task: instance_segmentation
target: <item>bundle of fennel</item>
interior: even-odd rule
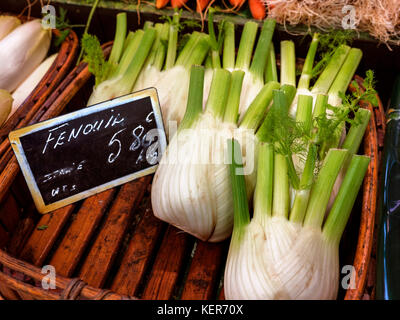
[[[259,26],[254,22],[246,23],[241,39],[236,60],[235,57],[234,24],[225,20],[221,25],[218,40],[215,34],[211,10],[209,21],[209,34],[197,31],[187,34],[179,34],[182,27],[180,20],[180,15],[177,11],[173,17],[166,22],[153,24],[147,22],[142,30],[127,33],[125,13],[118,13],[115,40],[109,61],[99,61],[99,45],[90,40],[89,35],[85,34],[82,43],[86,56],[86,60],[96,77],[96,85],[87,105],[91,105],[104,101],[135,91],[151,87],[156,87],[158,93],[167,135],[171,138],[175,132],[185,113],[185,108],[188,96],[190,69],[193,65],[200,65],[204,64],[208,66],[204,82],[205,97],[207,97],[211,83],[213,70],[221,67],[221,54],[223,58],[223,67],[229,71],[240,70],[244,72],[243,88],[239,108],[239,116],[242,117],[254,98],[265,84],[264,76],[266,69],[267,61],[276,61],[264,58],[270,53],[275,24],[275,20],[265,20],[253,55],[253,50]],[[143,48],[140,42],[145,32],[151,31],[155,32],[150,51],[144,51],[137,57],[135,50]],[[133,71],[128,70],[127,65],[130,61],[134,61],[135,67]],[[179,51],[178,43],[184,43]]]
[[[40,81],[51,66],[57,55],[53,55],[45,60],[48,54],[52,37],[50,29],[44,29],[39,19],[33,20],[22,24],[18,18],[11,16],[0,16],[0,60],[3,62],[0,66],[0,125],[2,125],[21,105]]]
[[[325,137],[341,122],[341,115],[327,117],[326,100],[321,94],[317,98],[317,106],[312,113],[312,101],[305,95],[300,95],[295,122],[288,114],[290,101],[284,91],[274,91],[273,105],[258,133],[260,142],[257,181],[254,197],[254,214],[250,220],[244,177],[237,171],[242,167],[240,147],[237,142],[229,142],[233,160],[230,169],[234,206],[234,225],[225,272],[224,283],[225,297],[229,299],[336,299],[339,282],[339,262],[338,255],[339,243],[369,163],[369,157],[355,155],[369,119],[369,111],[365,109],[355,110],[355,118],[341,149],[330,148],[323,159],[318,158],[319,150]],[[300,176],[290,168],[290,153],[305,151],[305,164]],[[329,214],[325,219],[325,214],[334,185],[340,171],[345,171],[344,178]],[[292,205],[289,187],[296,189]]]
[[[206,71],[205,82],[205,97],[207,97],[211,82],[212,70],[223,67],[229,71],[240,70],[244,72],[244,77],[239,107],[239,118],[241,119],[251,103],[266,83],[272,80],[277,81],[277,79],[264,78],[266,71],[266,65],[272,70],[272,60],[266,58],[273,50],[272,38],[274,33],[276,22],[271,19],[266,19],[263,23],[255,49],[253,51],[256,40],[258,31],[258,24],[252,21],[246,22],[243,28],[236,58],[235,55],[235,27],[233,23],[229,21],[224,21],[219,25],[220,31],[218,39],[216,38],[213,23],[213,11],[210,9],[208,30],[209,29],[211,44],[211,48],[208,59],[208,67]],[[222,53],[222,66],[220,56]]]
[[[178,227],[204,241],[216,242],[228,238],[232,232],[233,214],[233,209],[228,167],[225,162],[226,139],[230,138],[235,136],[243,142],[243,152],[248,158],[248,174],[254,171],[254,132],[262,120],[262,114],[272,99],[272,90],[280,87],[278,82],[270,82],[265,85],[248,109],[245,115],[248,120],[246,127],[238,127],[238,115],[244,72],[240,70],[229,71],[221,68],[214,70],[210,90],[204,112],[203,107],[204,67],[199,66],[193,66],[191,72],[190,85],[186,112],[177,132],[172,138],[168,147],[161,160],[153,181],[151,196],[153,211],[157,217]],[[249,181],[249,197],[251,196],[253,183]]]
[[[188,101],[185,118],[191,118],[189,122],[184,120],[179,128],[177,137],[173,137],[169,146],[161,161],[153,183],[152,195],[153,211],[157,217],[174,225],[204,241],[219,241],[229,237],[233,219],[232,215],[233,209],[226,164],[223,163],[225,146],[218,138],[239,135],[243,153],[246,157],[246,164],[253,169],[246,172],[247,197],[251,199],[256,182],[257,172],[258,148],[259,142],[271,129],[266,130],[262,120],[268,118],[273,89],[281,88],[285,93],[291,112],[286,115],[278,126],[283,127],[284,123],[296,117],[298,105],[305,105],[309,112],[328,113],[327,119],[320,119],[323,123],[323,131],[318,136],[318,156],[317,163],[322,163],[329,149],[343,146],[340,140],[348,116],[362,97],[340,104],[338,97],[344,97],[341,90],[345,91],[359,63],[360,51],[344,45],[338,45],[332,52],[313,87],[314,92],[307,89],[311,82],[311,73],[315,55],[318,35],[314,35],[299,83],[299,89],[295,89],[296,79],[294,44],[290,41],[281,41],[281,86],[277,81],[276,63],[273,48],[268,48],[266,63],[263,67],[266,82],[240,118],[239,114],[241,97],[244,91],[243,87],[245,71],[233,69],[231,88],[228,83],[222,85],[222,75],[229,70],[218,68],[208,68],[206,72],[212,69],[213,77],[204,112],[200,113],[192,100]],[[300,181],[296,176],[303,172],[306,162],[306,152],[294,152],[287,145],[285,159],[293,182],[290,186],[290,203],[302,201],[300,195],[309,191],[299,190]],[[193,87],[189,88],[189,97],[192,91],[201,96],[207,85],[198,80],[198,88]],[[213,99],[218,99],[219,104],[227,107],[217,107],[224,111],[210,112],[210,106],[216,105]],[[345,170],[343,169],[334,185],[336,191],[340,186]],[[361,142],[361,134],[349,153],[354,154]],[[218,53],[211,50],[211,60],[217,61]],[[297,141],[298,147],[300,137],[291,137],[286,143]],[[266,20],[262,30],[269,30],[270,22]],[[335,107],[327,103],[335,96]],[[369,118],[364,116],[363,129],[367,125]],[[216,156],[221,160],[217,164],[212,162]],[[333,191],[331,202],[335,199],[337,192]],[[228,121],[229,126],[220,124]],[[251,151],[246,151],[251,145]],[[338,63],[339,57],[342,62]]]
[[[82,44],[85,55],[84,60],[89,63],[89,68],[96,78],[96,84],[87,105],[92,105],[136,91],[150,87],[157,88],[164,121],[168,133],[169,118],[179,122],[184,115],[177,111],[176,107],[186,103],[188,90],[190,67],[195,64],[202,64],[210,47],[207,34],[195,31],[190,35],[189,39],[178,53],[179,28],[179,13],[175,14],[172,20],[162,23],[156,23],[153,27],[152,23],[145,23],[144,28],[131,32],[127,32],[127,20],[126,13],[118,13],[115,38],[110,57],[106,62],[98,41],[95,37],[88,34],[83,35]]]

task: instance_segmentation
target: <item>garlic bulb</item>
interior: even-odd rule
[[[15,90],[22,81],[24,80],[37,68],[47,55],[50,46],[51,38],[51,29],[45,30],[42,26],[40,20],[34,20],[23,24],[15,29],[2,40],[0,42],[0,61],[3,61],[0,67],[0,88],[7,90],[11,92]]]

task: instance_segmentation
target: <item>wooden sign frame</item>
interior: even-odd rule
[[[53,127],[58,124],[62,124],[72,120],[115,107],[130,103],[134,101],[149,97],[151,101],[157,128],[162,130],[162,134],[157,141],[160,145],[161,153],[165,151],[167,144],[157,92],[155,88],[149,88],[111,100],[78,110],[74,112],[45,121],[26,127],[10,132],[9,139],[21,169],[30,191],[38,211],[44,214],[99,193],[103,191],[123,184],[143,176],[151,174],[155,172],[158,164],[152,166],[140,171],[132,173],[114,180],[76,194],[50,204],[46,205],[30,166],[20,139],[25,136],[44,129]]]

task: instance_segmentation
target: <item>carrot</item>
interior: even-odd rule
[[[164,7],[168,4],[169,0],[156,0],[156,8],[159,9],[163,8]]]
[[[171,0],[171,6],[174,8],[180,8],[189,0]]]
[[[254,19],[261,20],[262,20],[265,18],[266,14],[266,10],[265,3],[261,0],[249,0],[249,7],[252,15]]]
[[[243,4],[244,4],[245,0],[229,0],[230,4],[232,5],[234,9],[240,9]]]
[[[196,3],[197,1],[196,11],[200,13],[203,12],[203,11],[207,6],[209,4],[210,0],[197,0]]]

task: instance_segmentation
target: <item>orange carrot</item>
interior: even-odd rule
[[[171,6],[174,8],[180,8],[189,0],[171,0]]]
[[[203,12],[203,11],[207,6],[209,4],[210,0],[197,0],[196,3],[197,1],[196,11],[200,13]]]
[[[230,4],[232,5],[234,9],[240,9],[243,4],[244,4],[245,0],[229,0]]]
[[[169,0],[156,0],[156,8],[159,9],[163,8],[164,7],[168,4]]]
[[[252,15],[254,19],[261,20],[262,20],[265,18],[266,14],[266,8],[264,2],[261,0],[249,0],[249,7]]]

